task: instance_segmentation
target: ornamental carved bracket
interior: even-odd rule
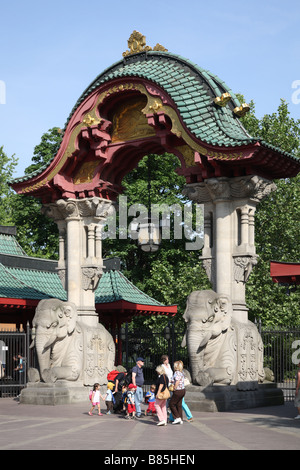
[[[77,218],[76,219],[88,217],[95,217],[98,219],[106,219],[110,213],[113,205],[112,201],[97,197],[87,198],[78,200],[70,199],[66,200],[60,199],[55,203],[48,204],[43,207],[43,213],[54,220],[54,221],[65,220],[72,218],[72,219]]]
[[[88,141],[92,150],[94,150],[96,158],[106,158],[105,152],[108,146],[111,141],[111,136],[109,132],[112,125],[111,121],[103,120],[93,125],[94,120],[92,117],[90,121],[86,119],[83,122],[88,126],[81,129],[81,134],[82,138]]]
[[[245,284],[248,280],[254,266],[257,264],[258,260],[258,255],[246,255],[244,256],[235,256],[233,257],[234,261],[234,265],[233,272],[234,279],[237,283],[241,282]]]
[[[94,292],[98,285],[99,281],[102,277],[103,271],[102,267],[98,266],[85,266],[83,267],[82,268],[82,288],[87,291],[87,290],[91,290]]]
[[[239,177],[235,178],[210,178],[202,182],[190,184],[184,188],[183,192],[188,198],[197,202],[197,203],[214,202],[219,200],[250,199],[256,202],[260,202],[264,198],[268,196],[271,192],[276,190],[276,185],[272,181],[256,176]]]

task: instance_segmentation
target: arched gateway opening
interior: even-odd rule
[[[158,44],[152,49],[145,45],[145,38],[135,30],[128,42],[129,50],[123,54],[123,58],[102,72],[86,89],[76,103],[67,120],[59,150],[47,167],[33,174],[15,180],[11,186],[20,194],[29,194],[41,199],[49,216],[55,220],[59,228],[60,244],[59,274],[68,294],[68,300],[76,304],[81,320],[93,327],[98,322],[94,304],[94,291],[102,272],[101,229],[113,204],[122,190],[122,180],[146,154],[161,154],[161,165],[165,164],[162,155],[167,151],[177,156],[181,165],[177,170],[186,180],[185,194],[190,200],[205,204],[205,233],[202,260],[216,295],[226,295],[232,305],[232,319],[247,327],[248,319],[245,297],[245,284],[257,260],[254,237],[254,217],[257,204],[276,188],[273,179],[294,176],[300,171],[299,161],[292,156],[248,134],[239,120],[249,109],[247,104],[239,102],[234,94],[220,78],[179,56],[171,53]],[[259,357],[248,356],[249,368],[242,362],[234,378],[230,377],[227,383],[258,381]],[[240,357],[250,349],[249,336],[244,342],[245,351],[238,351]],[[194,383],[200,383],[196,378],[198,365],[194,369]]]

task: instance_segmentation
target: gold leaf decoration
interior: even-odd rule
[[[149,51],[153,50],[150,46],[146,46],[146,39],[144,35],[143,35],[139,32],[135,30],[134,30],[129,39],[128,38],[128,43],[129,51],[127,51],[123,52],[123,57],[141,52]],[[153,49],[155,51],[168,51],[163,46],[157,43],[155,47]]]
[[[226,106],[226,105],[231,99],[231,95],[227,92],[225,93],[223,93],[220,97],[216,97],[214,100],[214,103],[222,107]]]
[[[244,103],[239,107],[234,108],[234,113],[239,117],[243,117],[246,113],[250,111],[250,106],[246,103]]]

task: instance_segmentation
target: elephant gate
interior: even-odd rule
[[[93,334],[91,330],[100,328],[95,307],[94,291],[103,271],[101,231],[122,190],[122,178],[133,170],[144,155],[159,154],[163,166],[165,152],[175,154],[180,162],[179,174],[184,175],[186,182],[185,194],[190,200],[204,205],[204,245],[201,258],[216,297],[206,304],[200,321],[203,325],[210,317],[217,320],[216,331],[211,330],[211,340],[223,331],[221,325],[228,329],[232,328],[231,321],[224,321],[227,316],[234,322],[240,347],[234,374],[230,372],[231,364],[222,363],[220,374],[216,372],[217,364],[206,365],[206,374],[199,374],[199,365],[195,366],[196,376],[193,380],[199,387],[217,381],[220,375],[222,382],[232,385],[243,382],[241,388],[246,389],[259,381],[260,342],[254,337],[252,328],[249,324],[245,293],[245,284],[258,259],[255,249],[254,229],[255,211],[260,201],[276,189],[273,179],[296,176],[300,169],[299,161],[287,154],[248,134],[239,120],[250,109],[246,103],[240,103],[234,94],[220,78],[179,56],[169,52],[158,43],[154,48],[145,45],[145,36],[134,30],[128,41],[128,49],[119,60],[99,75],[86,89],[76,102],[66,122],[60,147],[53,159],[34,173],[15,180],[11,185],[17,193],[36,197],[42,201],[45,213],[57,223],[59,234],[59,254],[58,273],[68,295],[68,305],[60,306],[59,317],[69,321],[68,310],[76,306],[79,327],[91,331],[86,344],[90,349],[83,359],[83,373],[68,376],[72,361],[63,366],[57,356],[56,373],[52,375],[47,364],[44,379],[54,383],[57,377],[76,378],[86,385],[89,377],[103,382],[104,371],[113,365],[106,362],[110,354],[104,345],[110,342],[102,339],[103,331]],[[190,311],[187,318],[189,332],[186,337],[188,342],[192,325]],[[50,305],[49,319],[57,320]],[[210,374],[209,368],[217,373]]]

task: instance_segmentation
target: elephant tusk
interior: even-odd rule
[[[52,346],[57,339],[57,335],[55,333],[54,336],[53,334],[44,346],[44,351],[48,349],[51,345]]]
[[[182,340],[181,347],[185,347],[187,343],[186,342],[186,333],[185,333]]]
[[[207,344],[210,339],[211,339],[212,335],[212,331],[208,331],[203,337],[201,341],[200,340],[199,349]]]

